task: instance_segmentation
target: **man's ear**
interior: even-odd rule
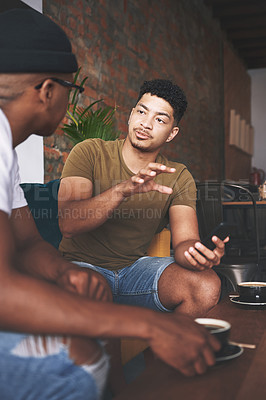
[[[172,130],[170,134],[166,140],[166,142],[168,142],[172,141],[177,134],[178,134],[179,130],[179,129],[176,125]]]
[[[50,105],[50,103],[53,97],[55,88],[55,83],[50,79],[46,79],[39,91],[39,97],[41,102],[45,105]]]

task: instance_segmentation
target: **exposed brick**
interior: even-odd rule
[[[84,95],[96,99],[98,98],[98,93],[96,91],[89,87],[86,87],[85,90]]]
[[[92,11],[91,7],[87,6],[86,5],[85,11],[85,15],[91,16],[92,15]]]
[[[109,34],[104,31],[101,32],[101,33],[103,37],[106,41],[107,42],[110,44],[111,42],[112,44],[112,39]]]
[[[49,137],[46,137],[45,139],[45,143],[47,147],[54,147],[55,143],[54,135],[53,135]]]
[[[76,19],[75,19],[71,17],[69,19],[69,25],[72,30],[76,30],[77,27],[77,23]]]
[[[62,159],[63,163],[65,163],[69,154],[70,153],[64,152],[62,154]]]
[[[179,84],[186,93],[189,105],[185,115],[180,124],[180,133],[174,141],[165,146],[164,154],[170,158],[185,163],[196,179],[223,179],[223,160],[224,148],[223,137],[225,136],[225,149],[227,166],[231,162],[230,157],[240,161],[242,170],[249,167],[249,162],[243,154],[238,153],[231,154],[228,142],[229,127],[228,123],[230,108],[235,107],[241,115],[249,122],[250,114],[250,82],[246,71],[238,57],[228,48],[218,23],[213,19],[203,0],[156,0],[131,1],[127,0],[73,0],[69,1],[55,0],[43,0],[44,13],[60,24],[71,40],[73,49],[82,68],[82,76],[89,75],[81,103],[85,106],[102,97],[107,105],[119,105],[116,115],[118,129],[126,135],[128,115],[137,98],[139,88],[144,80],[156,78],[167,78]],[[72,145],[59,128],[53,138],[45,138],[45,180],[59,177],[62,166]],[[223,58],[220,53],[221,43],[224,43],[225,52]],[[224,96],[226,107],[224,111],[222,101]]]
[[[139,66],[145,70],[148,70],[149,68],[148,64],[144,61],[142,59],[138,59],[138,62]]]
[[[98,24],[97,24],[94,22],[90,20],[89,25],[88,27],[90,32],[91,32],[95,35],[98,35],[99,33],[99,28]]]
[[[128,89],[128,94],[132,99],[136,100],[138,96],[138,92],[134,90],[130,89],[129,91]]]
[[[74,33],[72,29],[71,31],[71,29],[67,27],[63,27],[63,29],[68,37],[69,37],[70,40],[74,38]]]
[[[108,106],[109,106],[113,108],[115,108],[116,105],[114,99],[112,98],[110,98],[106,96],[103,98],[105,104]]]
[[[81,24],[79,21],[77,29],[80,36],[83,36],[85,32],[84,26],[82,22]],[[79,53],[81,50],[80,48]],[[80,57],[80,54],[79,55]]]
[[[46,157],[47,158],[51,160],[51,159],[58,160],[60,157],[60,151],[57,149],[45,146],[44,145],[44,149]]]
[[[48,164],[46,167],[46,171],[47,173],[51,173],[53,170],[53,164]]]
[[[128,126],[127,123],[121,123],[121,121],[118,125],[118,130],[124,135],[126,134]]]
[[[77,7],[69,6],[68,5],[69,14],[76,18],[83,20],[83,9],[81,4],[81,7],[77,5]]]
[[[106,18],[102,17],[100,21],[101,23],[102,28],[106,30],[108,26],[107,23]]]
[[[58,164],[57,169],[56,171],[59,176],[61,175],[63,168],[63,164]]]

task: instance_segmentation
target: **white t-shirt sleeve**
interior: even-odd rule
[[[27,204],[27,202],[25,198],[24,193],[21,187],[20,186],[20,180],[19,169],[17,159],[17,155],[15,151],[14,164],[14,168],[13,172],[14,174],[13,193],[12,209],[14,209],[26,206]]]
[[[4,211],[9,215],[11,214],[12,206],[12,194],[13,190],[12,185],[12,178],[11,174],[13,162],[13,156],[11,140],[8,135],[4,125],[4,127],[0,125],[0,141],[0,210]],[[1,124],[1,118],[0,121]]]
[[[1,109],[0,110],[0,210],[6,212],[10,217],[12,208],[24,207],[27,203],[25,199],[23,191],[19,185],[20,181],[18,164],[16,152],[12,149],[12,138],[9,124],[6,118]]]

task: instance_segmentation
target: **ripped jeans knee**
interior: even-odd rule
[[[21,375],[25,381],[25,373],[31,383],[29,384],[33,394],[33,390],[39,390],[37,383],[37,379],[39,379],[39,386],[42,386],[42,393],[50,388],[52,393],[52,385],[57,388],[53,390],[58,393],[59,387],[62,388],[62,396],[55,399],[75,399],[84,398],[82,386],[86,387],[86,394],[89,386],[92,395],[95,390],[99,396],[91,397],[94,399],[100,399],[106,383],[109,366],[109,358],[101,345],[102,350],[101,354],[93,364],[85,363],[81,365],[76,365],[69,355],[69,351],[71,343],[71,337],[55,336],[28,335],[0,332],[0,355],[3,364],[0,368],[2,370],[4,365],[10,364],[10,371],[5,367],[5,376],[0,377],[0,388],[5,390],[5,382],[14,379],[16,374],[18,374],[21,367]],[[72,384],[75,392],[71,398]],[[36,382],[37,388],[33,389],[33,382]],[[79,378],[82,384],[77,385]],[[30,372],[26,373],[28,367]],[[10,389],[9,383],[6,387]],[[67,392],[67,385],[70,386]],[[20,399],[19,395],[15,398]],[[40,395],[39,399],[44,398]],[[19,375],[17,381],[20,379]]]
[[[66,349],[69,347],[69,343],[70,339],[68,338],[66,342],[61,336],[43,336],[38,335],[34,336],[27,336],[23,339],[12,349],[11,354],[21,357],[45,357],[51,355],[59,354],[62,349]]]

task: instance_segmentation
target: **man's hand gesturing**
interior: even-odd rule
[[[126,181],[121,183],[121,190],[124,197],[128,197],[137,193],[143,193],[151,191],[157,191],[164,194],[171,194],[173,190],[169,187],[157,184],[154,180],[156,176],[162,173],[174,173],[176,168],[165,167],[167,166],[157,163],[149,163],[146,167],[142,169],[135,175],[130,179]]]

